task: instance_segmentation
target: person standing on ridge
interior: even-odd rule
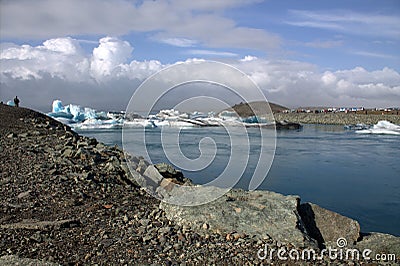
[[[17,96],[14,98],[14,103],[16,107],[19,107],[19,103],[20,101]]]

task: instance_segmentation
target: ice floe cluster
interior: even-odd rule
[[[74,128],[83,129],[104,128],[108,128],[121,127],[123,123],[123,113],[118,114],[118,113],[109,112],[107,113],[102,111],[100,112],[88,107],[81,107],[78,105],[71,104],[64,106],[60,100],[54,100],[52,106],[52,112],[46,114],[65,124],[67,124]]]
[[[271,125],[282,125],[281,122],[270,121],[265,117],[252,116],[248,117],[239,117],[237,113],[233,111],[225,110],[216,115],[214,112],[204,113],[200,112],[182,113],[175,109],[160,110],[157,114],[153,114],[146,117],[131,113],[119,112],[111,112],[97,111],[91,108],[70,104],[64,106],[60,100],[54,100],[52,104],[52,112],[47,114],[63,123],[68,125],[75,129],[104,129],[128,127],[135,127],[154,128],[167,126],[172,127],[184,128],[222,126],[244,126],[249,127],[257,125],[267,127]],[[352,130],[359,134],[381,134],[400,135],[400,126],[385,120],[383,120],[374,125],[358,124],[345,126],[345,129]]]
[[[239,117],[236,112],[230,111],[223,111],[217,115],[213,112],[204,113],[200,112],[182,113],[173,109],[161,110],[156,114],[149,115],[148,117],[142,117],[136,114],[122,112],[100,112],[93,109],[72,104],[64,106],[60,100],[54,100],[52,106],[52,111],[48,115],[76,129],[100,129],[128,127],[137,127],[154,128],[168,126],[181,128],[223,126],[246,126],[258,124],[259,125],[271,125],[275,121],[267,121],[267,118],[254,116],[243,118]]]

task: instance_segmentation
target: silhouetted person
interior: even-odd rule
[[[14,103],[16,107],[19,107],[19,103],[20,101],[17,96],[14,98]]]

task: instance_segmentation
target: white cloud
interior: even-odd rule
[[[382,70],[368,71],[362,67],[358,67],[348,70],[326,71],[321,73],[315,65],[295,61],[281,60],[273,61],[261,59],[254,59],[250,60],[241,60],[234,65],[246,73],[266,92],[267,98],[271,101],[287,105],[292,107],[309,105],[313,106],[320,105],[331,105],[336,106],[347,105],[351,106],[356,105],[362,105],[371,107],[376,106],[398,106],[400,101],[400,73],[390,68],[383,68]]]
[[[98,47],[94,48],[90,67],[92,76],[99,80],[103,78],[111,75],[113,71],[117,71],[118,67],[122,67],[123,65],[131,55],[133,49],[129,43],[125,41],[122,41],[116,38],[108,37],[100,39]]]
[[[219,1],[211,0],[192,1],[182,0],[175,0],[174,3],[177,8],[192,10],[199,10],[212,11],[224,9],[228,8],[232,8],[247,5],[249,4],[262,2],[265,0],[217,0]]]
[[[224,57],[234,57],[238,56],[238,54],[229,52],[222,52],[220,51],[208,50],[195,49],[187,51],[188,54],[197,55],[209,56]]]
[[[126,70],[125,76],[128,78],[132,79],[133,77],[136,79],[142,80],[142,81],[147,78],[151,75],[167,66],[165,65],[164,65],[160,62],[156,60],[144,61],[137,61],[135,60],[130,62],[129,66],[126,66],[125,70]]]
[[[378,58],[385,59],[397,59],[398,57],[392,55],[381,53],[372,52],[364,51],[356,51],[351,53],[353,54],[368,57]]]
[[[44,72],[51,75],[69,79],[83,80],[85,75],[86,67],[88,64],[88,58],[84,57],[81,48],[76,40],[69,38],[59,38],[57,39],[51,39],[44,42],[43,45],[33,47],[29,45],[13,46],[2,48],[0,53],[1,67],[1,75],[8,74],[15,78],[25,79],[36,78],[40,78]]]
[[[331,10],[327,11],[321,10],[317,11],[303,10],[290,10],[290,14],[292,15],[292,19],[286,22],[287,24],[295,26],[316,28],[332,30],[345,33],[368,36],[375,36],[385,37],[391,39],[400,39],[400,20],[399,16],[393,15],[382,15],[378,13],[360,13],[342,10]]]
[[[224,10],[258,2],[259,0],[188,1],[184,0],[134,2],[121,0],[110,1],[96,0],[86,1],[72,0],[66,1],[39,0],[35,1],[0,1],[0,35],[4,38],[29,38],[34,39],[55,38],[61,36],[104,35],[119,36],[133,32],[151,32],[150,37],[175,45],[191,45],[198,43],[211,47],[219,47],[250,48],[266,50],[278,48],[281,41],[278,36],[260,29],[240,27],[231,19],[224,16]]]
[[[243,58],[239,60],[243,62],[257,60],[258,58],[254,56],[248,55]]]
[[[326,71],[322,76],[321,79],[324,84],[328,86],[334,84],[337,80],[336,76],[331,72],[330,71]]]
[[[319,48],[329,48],[338,47],[343,45],[343,41],[341,40],[329,40],[325,41],[319,40],[315,40],[317,41],[309,42],[305,43],[304,45],[308,47]]]
[[[198,43],[197,42],[197,41],[192,40],[184,38],[165,38],[167,39],[162,39],[161,42],[174,46],[181,47],[191,47]]]
[[[94,48],[92,53],[85,54],[82,50],[78,41],[71,38],[50,39],[37,46],[8,44],[1,47],[0,58],[1,99],[5,100],[16,95],[20,96],[27,101],[42,106],[49,105],[53,97],[66,97],[67,101],[95,107],[102,106],[118,106],[122,109],[135,89],[143,80],[165,67],[161,62],[155,60],[145,61],[130,60],[133,47],[128,43],[117,38],[108,37],[100,39],[98,47]],[[361,67],[341,70],[322,71],[315,65],[303,62],[287,60],[267,60],[249,55],[241,59],[225,59],[231,64],[250,76],[266,94],[268,100],[292,107],[308,105],[328,105],[341,106],[345,105],[382,106],[398,106],[400,101],[400,73],[391,68],[369,71]],[[222,75],[214,69],[204,69],[203,77],[212,79],[214,75]],[[194,59],[187,59],[186,63],[204,61],[204,59]],[[239,77],[227,77],[233,82]],[[185,75],[180,72],[173,75]]]
[[[130,79],[134,79],[146,77],[163,67],[161,63],[157,61],[151,61],[139,62],[137,61],[127,62],[131,55],[133,48],[128,42],[112,37],[106,37],[99,40],[99,46],[94,48],[92,54],[84,54],[77,40],[70,38],[59,38],[47,40],[41,45],[35,47],[28,45],[9,45],[2,48],[0,53],[1,67],[1,78],[9,76],[15,79],[40,79],[45,74],[61,78],[68,81],[77,82],[90,82],[94,80],[101,82],[106,80],[124,77]]]
[[[61,38],[46,40],[43,44],[44,48],[50,51],[58,52],[64,54],[68,55],[72,55],[77,54],[79,49],[79,44],[78,46],[77,41],[71,38],[67,37],[68,38]]]

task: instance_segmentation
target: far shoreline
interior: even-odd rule
[[[363,124],[372,125],[377,124],[380,120],[385,120],[395,124],[400,124],[400,115],[394,114],[376,114],[354,113],[284,113],[280,112],[278,113],[274,113],[274,117],[276,121],[286,121],[295,123],[306,124],[314,124],[337,125],[342,125]]]

